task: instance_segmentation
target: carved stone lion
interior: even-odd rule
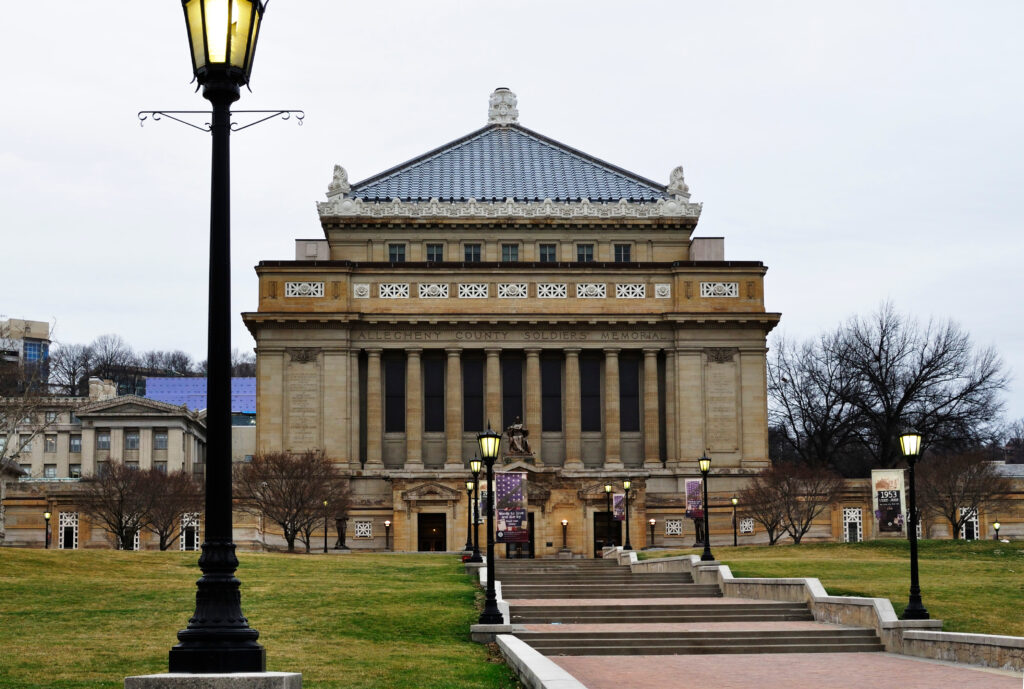
[[[346,170],[340,165],[335,164],[334,168],[332,180],[328,187],[327,194],[329,198],[340,194],[344,194],[349,192],[351,188],[349,182]]]
[[[678,196],[682,196],[688,199],[690,195],[688,186],[685,181],[683,166],[678,166],[671,171],[669,183],[667,189],[668,193]]]

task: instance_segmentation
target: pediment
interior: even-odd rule
[[[155,414],[172,415],[188,414],[188,410],[183,407],[132,395],[94,402],[85,405],[75,412],[80,417],[86,416],[119,415],[125,416],[138,415],[151,415]]]
[[[454,490],[442,484],[434,482],[427,482],[414,487],[406,491],[401,494],[402,499],[406,501],[457,501],[462,499],[463,495],[461,491]]]

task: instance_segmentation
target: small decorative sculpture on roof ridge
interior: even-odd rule
[[[349,182],[346,170],[340,165],[336,164],[334,167],[332,180],[327,189],[327,196],[329,199],[339,195],[343,195],[349,192],[351,188]]]
[[[515,94],[505,87],[499,87],[490,95],[489,104],[488,124],[513,124],[518,122],[517,98]]]
[[[669,183],[666,190],[673,195],[682,197],[687,201],[690,197],[689,188],[685,181],[683,166],[678,166],[671,171]]]

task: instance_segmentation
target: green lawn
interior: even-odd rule
[[[302,672],[305,688],[508,688],[517,686],[506,665],[489,657],[488,648],[469,641],[469,626],[477,617],[474,588],[454,555],[297,555],[240,553],[243,610],[266,648],[269,670]],[[194,584],[199,575],[196,553],[0,549],[0,687],[121,687],[125,676],[167,671],[167,653],[194,609]]]
[[[1024,636],[1024,542],[1015,542],[926,540],[919,542],[920,579],[923,602],[933,618],[943,619],[945,631]],[[713,549],[715,557],[730,567],[733,575],[739,577],[818,577],[830,594],[890,598],[898,615],[902,613],[907,601],[909,588],[909,544],[905,541],[886,540],[849,544],[814,544],[738,547],[721,546]],[[700,555],[700,550],[642,552],[640,558],[661,557],[693,553]]]

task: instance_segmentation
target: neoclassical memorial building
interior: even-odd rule
[[[405,550],[460,550],[467,539],[469,462],[476,449],[476,435],[489,424],[499,431],[521,421],[530,451],[500,458],[495,470],[527,471],[531,542],[521,554],[552,557],[562,546],[562,520],[567,520],[566,546],[578,556],[593,556],[596,542],[610,537],[621,544],[620,522],[608,527],[605,483],[631,478],[630,535],[634,548],[649,544],[652,518],[656,545],[692,545],[695,525],[685,517],[685,480],[699,478],[697,459],[706,453],[713,461],[709,481],[713,532],[731,530],[728,498],[768,462],[766,404],[766,336],[781,316],[765,310],[762,262],[725,260],[723,238],[695,236],[702,205],[692,202],[681,166],[670,173],[667,185],[634,174],[519,125],[515,94],[501,87],[491,95],[486,127],[352,185],[339,165],[318,210],[324,238],[296,240],[296,260],[260,262],[258,310],[243,316],[257,343],[257,451],[321,449],[352,477],[353,502],[347,529],[348,547]]]

